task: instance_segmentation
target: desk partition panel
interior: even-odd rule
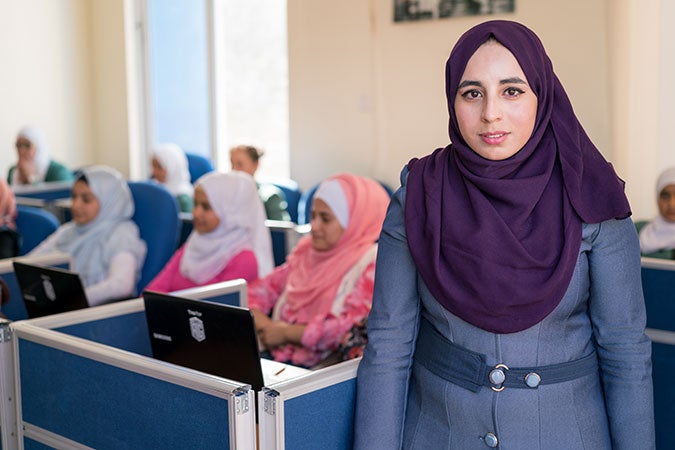
[[[227,281],[171,292],[170,295],[193,299],[197,299],[226,304],[232,306],[247,307],[247,285],[245,280],[241,279],[236,279]]]
[[[150,347],[141,298],[12,324],[19,446],[26,448],[42,448],[49,447],[113,449],[163,448],[170,449],[198,448],[255,449],[254,394],[250,386],[159,361],[150,357]]]
[[[644,257],[642,261],[642,279],[647,315],[647,333],[652,341],[652,360],[654,391],[656,437],[656,448],[668,448],[672,446],[671,430],[675,420],[675,386],[672,381],[672,375],[675,371],[675,261]]]
[[[15,409],[14,382],[14,378],[12,354],[12,334],[9,327],[10,321],[4,319],[0,319],[0,425],[0,448],[3,450],[13,450],[17,448],[17,436],[16,431],[17,427]]]
[[[2,354],[3,381],[2,422],[2,449],[89,448],[105,449],[198,448],[247,449],[350,449],[352,444],[356,370],[360,360],[348,361],[309,373],[290,380],[269,385],[256,395],[249,385],[152,359],[142,299],[135,299],[71,312],[11,323],[7,328],[11,335]],[[246,284],[242,279],[173,293],[188,297],[220,301],[224,295],[229,304],[246,305]],[[256,405],[259,418],[259,445],[256,427]],[[242,300],[233,299],[232,294],[238,292]]]
[[[323,449],[347,450],[352,448],[356,374],[360,358],[315,371],[291,380],[269,385],[258,396],[258,408],[260,420],[260,450],[300,450]]]

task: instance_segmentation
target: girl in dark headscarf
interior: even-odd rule
[[[650,342],[644,333],[645,313],[641,289],[639,248],[622,182],[586,135],[537,35],[517,22],[490,21],[472,28],[459,39],[446,64],[446,92],[450,117],[449,132],[452,144],[423,158],[411,160],[401,175],[402,185],[392,201],[380,240],[373,307],[368,324],[369,343],[359,369],[355,448],[562,448],[625,449],[654,447]]]

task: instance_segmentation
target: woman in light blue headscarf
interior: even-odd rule
[[[120,173],[113,169],[105,166],[92,166],[82,170],[73,187],[72,194],[72,220],[61,227],[29,254],[34,255],[59,251],[69,253],[73,259],[73,270],[79,273],[85,288],[90,307],[111,300],[131,297],[135,295],[136,283],[139,279],[146,253],[146,244],[139,236],[139,230],[131,218],[134,212],[133,198],[126,182]]]

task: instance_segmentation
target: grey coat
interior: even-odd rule
[[[651,344],[645,333],[645,311],[640,278],[640,257],[637,236],[630,219],[583,225],[582,241],[576,268],[566,294],[554,311],[537,325],[515,334],[495,334],[472,326],[447,311],[434,299],[417,273],[407,246],[403,219],[404,185],[395,195],[388,211],[379,244],[373,307],[368,324],[369,342],[358,372],[355,426],[355,449],[488,449],[488,443],[497,444],[499,449],[653,449],[655,445],[651,369]],[[511,367],[540,366],[575,360],[596,351],[600,371],[574,380],[528,389],[507,388],[499,393],[485,387],[474,393],[440,378],[412,360],[420,319],[423,314],[446,338],[468,349],[485,354],[489,365],[501,363]]]

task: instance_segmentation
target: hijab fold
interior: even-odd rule
[[[153,155],[166,171],[166,179],[162,184],[175,196],[183,194],[193,197],[193,187],[190,181],[190,176],[188,162],[186,154],[178,145],[171,143],[164,143],[156,146],[153,150]]]
[[[620,219],[630,216],[630,208],[623,189],[623,183],[586,135],[539,39],[531,30],[516,22],[498,20],[483,23],[467,31],[456,43],[446,65],[446,93],[450,118],[449,127],[450,145],[420,159],[412,159],[408,166],[405,223],[410,251],[419,273],[432,294],[447,310],[477,327],[496,333],[512,333],[531,327],[549,314],[559,303],[566,292],[576,264],[581,241],[582,223],[596,223],[613,218]],[[492,36],[516,57],[538,101],[534,130],[528,142],[514,155],[504,160],[495,161],[484,159],[471,149],[460,134],[454,103],[460,81],[469,59]]]
[[[210,172],[197,180],[195,187],[201,187],[205,192],[211,207],[219,219],[219,225],[212,231],[204,234],[193,231],[187,239],[183,256],[180,263],[180,273],[198,284],[204,284],[222,271],[234,256],[246,249],[252,250],[255,254],[258,265],[258,275],[261,277],[271,272],[274,266],[270,233],[265,224],[265,210],[257,191],[257,187],[253,178],[244,172],[234,171],[228,173]]]

